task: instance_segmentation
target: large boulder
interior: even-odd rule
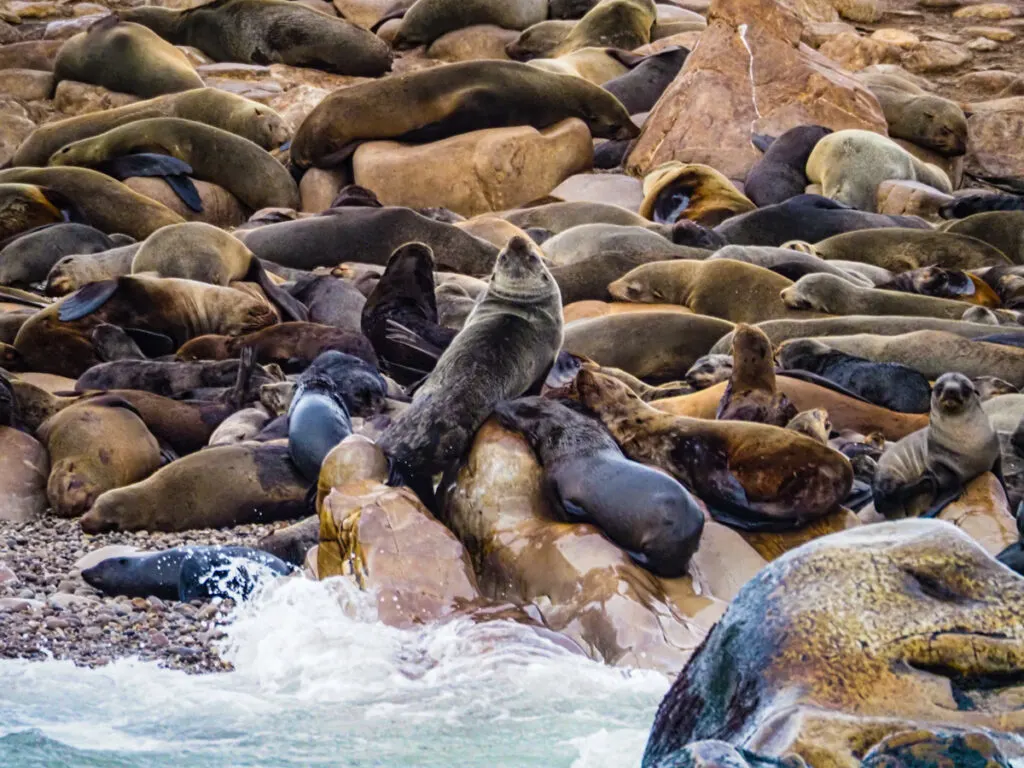
[[[46,490],[50,470],[47,450],[39,441],[27,434],[11,427],[0,426],[0,521],[23,522],[42,516],[48,505]]]
[[[1024,144],[1020,140],[1024,132],[1024,95],[971,104],[969,110],[968,126],[970,138],[965,170],[976,175],[1001,177],[1024,176]]]
[[[645,175],[663,162],[704,163],[739,181],[762,156],[750,141],[754,134],[778,135],[801,124],[821,124],[835,129],[856,128],[886,133],[886,121],[877,100],[862,85],[823,56],[800,42],[804,24],[794,15],[773,0],[714,0],[708,13],[709,24],[681,71],[652,111],[626,164],[633,175]]]

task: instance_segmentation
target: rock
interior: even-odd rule
[[[103,87],[74,81],[64,80],[57,84],[54,100],[54,107],[67,117],[119,107],[139,101],[138,97],[128,94],[111,91]]]
[[[743,586],[767,564],[767,560],[735,530],[707,518],[697,551],[691,560],[690,570],[695,586],[700,586],[700,594],[709,595],[726,602],[731,602]]]
[[[677,46],[684,47],[691,51],[699,41],[702,31],[693,30],[685,32],[677,33],[667,37],[660,37],[648,44],[635,49],[634,54],[646,56],[651,55],[673,46]]]
[[[541,616],[545,626],[574,640],[590,657],[613,665],[670,671],[681,667],[719,615],[725,604],[710,597],[697,595],[691,578],[660,579],[639,567],[591,525],[555,523],[542,487],[543,472],[524,439],[488,421],[477,434],[474,445],[446,491],[445,520],[466,545],[472,559],[481,591],[489,598],[524,605]]]
[[[22,522],[34,519],[42,515],[48,507],[46,488],[49,475],[49,459],[45,447],[32,436],[11,427],[0,427],[0,521]]]
[[[158,631],[154,631],[149,633],[147,640],[150,645],[157,648],[166,647],[171,643],[164,633]]]
[[[883,13],[882,4],[877,0],[832,0],[834,6],[842,18],[851,21],[862,23],[875,23],[881,19]]]
[[[49,596],[46,601],[47,605],[64,610],[71,610],[73,611],[98,605],[99,601],[94,599],[63,592],[58,592]]]
[[[46,40],[55,40],[53,39],[65,40],[79,33],[85,31],[94,23],[109,14],[104,13],[98,14],[81,16],[71,19],[53,21],[46,24],[44,36]]]
[[[363,481],[386,482],[389,475],[389,463],[382,451],[370,439],[357,435],[350,435],[331,450],[323,460],[318,481],[317,508],[319,515],[321,505],[332,489],[341,488],[356,482]]]
[[[949,42],[937,41],[925,41],[919,46],[905,55],[902,62],[910,71],[918,73],[930,73],[947,72],[958,68],[970,61],[972,57],[971,53]]]
[[[55,58],[58,50],[64,44],[60,41],[36,40],[0,46],[0,70],[17,69],[27,69],[52,72]]]
[[[449,32],[434,40],[428,48],[425,54],[431,58],[449,62],[486,59],[509,60],[505,46],[519,38],[521,32],[490,25],[474,25]]]
[[[806,23],[803,29],[801,39],[803,43],[815,49],[819,49],[824,43],[842,34],[856,34],[855,28],[846,22],[838,21],[834,22]]]
[[[791,531],[775,533],[740,531],[744,540],[769,562],[806,543],[824,536],[860,526],[861,522],[853,512],[844,507],[823,518]]]
[[[269,78],[254,80],[250,80],[219,77],[208,77],[205,81],[205,85],[255,101],[269,105],[269,100],[282,94],[284,90],[280,84]]]
[[[51,72],[29,69],[5,69],[0,71],[0,92],[6,94],[23,101],[28,101],[48,99],[53,89],[53,76]]]
[[[638,212],[643,200],[642,181],[623,174],[609,173],[587,173],[570,176],[550,192],[550,196],[567,202],[600,202],[614,204]]]
[[[886,737],[903,731],[934,728],[979,731],[1014,758],[1023,754],[1012,733],[1019,727],[1019,704],[1024,673],[1024,580],[996,562],[965,533],[945,522],[930,520],[906,520],[862,527],[814,540],[774,561],[746,585],[666,695],[652,729],[645,756],[647,765],[681,765],[673,759],[686,744],[713,737],[767,756],[799,755],[809,766],[860,767],[860,757]],[[952,754],[939,761],[877,762],[872,765],[968,765]],[[992,681],[983,688],[969,681]]]
[[[782,4],[788,10],[794,14],[804,23],[833,23],[839,21],[839,14],[833,3],[828,0],[784,0]]]
[[[1003,20],[1010,18],[1016,15],[1014,9],[1009,5],[1002,3],[982,3],[964,6],[953,13],[953,17],[959,19],[970,19]]]
[[[301,211],[309,213],[319,213],[330,207],[341,188],[351,183],[351,176],[343,169],[328,169],[310,168],[305,172],[299,185],[301,200]]]
[[[0,168],[12,159],[17,149],[27,136],[36,128],[36,124],[26,117],[16,114],[11,114],[5,110],[0,112]]]
[[[191,64],[195,67],[214,63],[213,60],[199,49],[191,46],[180,46],[174,46],[184,54]]]
[[[317,558],[318,576],[322,578],[352,574],[361,587],[376,593],[379,619],[387,625],[405,627],[436,620],[455,613],[460,605],[480,598],[469,557],[459,540],[429,513],[412,491],[406,488],[392,488],[374,481],[359,481],[331,491],[324,501],[320,514],[320,540]]]
[[[879,39],[865,38],[853,32],[838,35],[821,46],[819,52],[849,71],[859,71],[870,65],[899,62],[902,54],[899,47]]]
[[[77,17],[95,15],[104,15],[109,12],[108,8],[99,4],[85,2],[87,3],[79,3],[72,6],[72,10],[73,16]]]
[[[985,473],[968,484],[964,495],[948,506],[940,513],[939,518],[952,523],[969,535],[990,554],[995,555],[1020,539],[1015,518],[1012,513],[1005,493],[997,478],[991,473]]]
[[[971,51],[980,52],[991,52],[999,49],[999,44],[995,41],[989,38],[980,36],[967,43],[966,47]]]
[[[0,598],[0,613],[27,613],[41,608],[46,604],[41,601],[30,599],[5,597],[7,598]]]
[[[971,35],[984,38],[998,42],[1008,42],[1012,41],[1016,38],[1016,34],[1012,30],[1000,27],[986,26],[977,26],[973,27],[968,27],[964,29],[965,34]]]
[[[936,84],[932,81],[922,76],[910,72],[899,64],[883,64],[868,65],[861,74],[875,74],[894,75],[910,82],[926,91],[932,92],[936,90]]]
[[[271,79],[271,72],[269,66],[232,62],[217,62],[206,64],[202,64],[196,67],[196,71],[205,80],[212,78],[223,78],[231,80],[250,82],[257,82]]]
[[[884,133],[886,124],[877,101],[864,87],[814,50],[799,44],[804,24],[773,0],[714,0],[708,16],[709,24],[683,68],[655,106],[626,164],[633,176],[643,176],[661,164],[672,160],[710,165],[732,179],[741,180],[762,155],[751,143],[752,134],[778,135],[799,124],[816,123],[836,129],[859,128]]]
[[[114,544],[100,547],[89,552],[74,562],[70,572],[74,574],[79,574],[85,569],[90,568],[106,559],[124,556],[140,552],[137,547],[129,545]]]
[[[945,9],[956,8],[962,5],[963,0],[918,0],[918,5],[927,8]]]
[[[1024,175],[1024,146],[1019,139],[1024,133],[1024,95],[971,104],[968,124],[970,139],[965,165],[967,171],[975,175],[1004,177]]]
[[[303,84],[267,98],[264,103],[279,113],[292,132],[296,130],[299,125],[330,91],[326,89]]]
[[[872,33],[870,39],[901,48],[910,49],[915,47],[921,43],[920,39],[917,35],[905,30],[894,28],[881,28]]]
[[[367,29],[372,27],[387,13],[395,7],[394,0],[333,0],[333,4],[341,16],[352,23]]]
[[[12,585],[18,583],[18,579],[16,573],[0,560],[0,585],[7,584]]]
[[[928,728],[897,733],[887,737],[873,747],[864,757],[863,768],[937,768],[950,765],[963,766],[975,765],[990,768],[1000,768],[1009,764],[1006,758],[992,739],[982,733],[944,732]]]
[[[124,180],[125,185],[137,192],[153,199],[167,207],[187,220],[203,222],[224,228],[235,227],[245,222],[249,214],[248,210],[233,194],[216,184],[196,179],[192,180],[202,202],[203,211],[196,212],[189,208],[171,188],[164,179],[156,177],[131,177]]]
[[[417,207],[441,206],[467,217],[516,207],[546,195],[567,176],[590,167],[593,155],[591,133],[580,119],[571,118],[542,131],[526,126],[479,130],[423,145],[408,145],[387,141],[368,142],[359,146],[353,157],[354,182],[373,190],[384,204]]]
[[[878,212],[891,215],[900,215],[917,216],[937,222],[942,221],[938,210],[945,204],[953,201],[953,196],[945,194],[934,188],[917,182],[901,180],[887,180],[880,184],[877,191]]]
[[[56,17],[60,17],[64,15],[63,11],[58,7],[57,3],[51,2],[28,1],[22,0],[11,0],[6,9],[16,14],[21,21],[37,19],[46,19]]]
[[[957,89],[982,97],[1004,97],[1016,95],[1024,95],[1024,78],[1013,72],[998,70],[986,70],[964,74],[956,80]]]

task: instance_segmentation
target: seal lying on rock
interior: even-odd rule
[[[686,575],[690,558],[697,549],[704,525],[703,512],[685,488],[677,481],[663,473],[625,458],[615,442],[600,423],[556,401],[537,397],[531,397],[498,404],[494,413],[501,425],[524,435],[544,467],[547,489],[555,509],[561,511],[568,522],[587,522],[595,525],[642,566],[663,577],[674,578]]]
[[[797,414],[797,409],[784,394],[777,390],[772,345],[766,334],[757,327],[739,323],[733,332],[732,351],[732,367],[728,382],[716,415],[716,419],[748,421],[785,427]]]
[[[804,125],[790,129],[771,142],[761,160],[748,172],[744,185],[744,192],[759,208],[778,203],[803,194],[809,183],[805,170],[807,161],[817,142],[832,132],[830,128],[814,125]]]

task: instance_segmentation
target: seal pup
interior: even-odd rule
[[[545,492],[565,521],[590,523],[597,527],[641,566],[662,577],[676,578],[687,574],[690,559],[698,547],[704,525],[703,511],[691,495],[678,481],[659,471],[627,459],[611,436],[600,423],[557,401],[538,397],[529,397],[497,404],[494,413],[500,425],[523,434],[544,468]]]
[[[291,146],[292,161],[299,167],[333,168],[349,157],[360,142],[381,139],[418,143],[428,142],[479,129],[528,124],[540,130],[572,116],[584,121],[595,138],[633,138],[640,132],[620,103],[610,93],[580,78],[569,78],[512,61],[469,61],[402,74],[337,90],[322,100],[299,126]],[[408,93],[418,94],[414,102],[408,101]]]
[[[729,381],[732,375],[733,367],[733,359],[732,354],[708,354],[698,359],[685,373],[683,380],[692,387],[695,392],[706,389],[722,381]],[[651,398],[644,397],[647,402]]]
[[[355,356],[376,367],[378,360],[371,344],[362,334],[313,323],[297,322],[284,322],[243,336],[205,335],[192,339],[177,350],[176,358],[184,362],[193,362],[201,360],[226,360],[238,357],[245,348],[255,349],[257,363],[262,365],[277,364],[287,373],[301,373],[322,353],[333,350]]]
[[[749,422],[719,421],[672,416],[642,402],[625,384],[605,375],[584,369],[576,376],[577,399],[599,417],[624,452],[631,459],[665,469],[706,502],[713,517],[719,522],[745,530],[781,531],[795,528],[834,512],[853,486],[853,473],[849,461],[839,453],[807,437],[782,428]]]
[[[416,391],[412,404],[383,434],[378,443],[393,462],[397,463],[401,472],[420,477],[433,475],[461,457],[477,429],[489,416],[497,402],[518,397],[543,378],[554,361],[563,341],[561,297],[538,249],[529,240],[516,235],[500,253],[487,290],[454,340],[444,351],[430,375]]]
[[[827,410],[823,408],[815,408],[798,413],[784,426],[788,429],[803,434],[825,445],[829,445],[832,428],[832,424]]]
[[[797,414],[797,409],[776,386],[775,368],[772,344],[766,334],[755,326],[739,323],[733,331],[732,352],[732,368],[726,388],[716,413],[716,419],[746,421],[782,426],[786,426]]]
[[[932,393],[929,426],[906,437],[887,449],[879,460],[872,491],[876,511],[888,518],[911,516],[924,497],[925,509],[919,516],[934,517],[962,494],[966,484],[984,472],[994,471],[1002,483],[1000,443],[970,379],[958,373],[946,373],[937,380]]]
[[[264,569],[274,575],[288,575],[294,572],[294,568],[268,552],[241,546],[187,546],[151,553],[130,554],[106,559],[80,572],[84,582],[108,596],[146,597],[155,596],[163,600],[179,600],[186,602],[192,599],[186,592],[194,592],[199,583],[207,580],[213,573],[213,567],[207,567],[205,573],[191,573],[183,582],[182,571],[185,560],[205,561],[211,565],[215,557],[218,564],[225,560],[233,563],[248,574],[261,575]],[[251,590],[234,590],[232,595],[215,595],[222,597],[247,597]],[[249,566],[257,566],[250,573]]]
[[[805,170],[807,162],[814,148],[821,139],[832,133],[832,129],[816,125],[802,125],[788,130],[768,144],[763,156],[748,172],[744,185],[744,194],[760,208],[778,203],[803,194],[809,183]]]
[[[392,42],[393,47],[397,50],[409,49],[421,45],[429,45],[446,33],[476,25],[492,25],[511,30],[523,30],[546,19],[548,14],[548,0],[444,0],[416,0],[402,16],[402,21]],[[390,14],[380,21],[386,20]]]
[[[808,371],[831,381],[872,403],[891,410],[908,413],[924,413],[930,409],[931,389],[927,378],[914,368],[896,363],[879,363],[835,350],[815,339],[797,339],[782,343],[778,353],[781,368],[787,373],[793,369]]]
[[[117,234],[110,236],[88,225],[70,222],[64,222],[40,227],[23,233],[11,240],[0,242],[0,285],[15,285],[24,286],[45,281],[48,273],[59,260],[68,255],[99,253],[132,242],[132,238]]]

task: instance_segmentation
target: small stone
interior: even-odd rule
[[[66,620],[55,617],[49,617],[44,620],[44,623],[47,628],[54,629],[66,629],[70,628],[70,623]]]
[[[17,593],[17,597],[24,599],[31,599],[35,598],[35,593],[32,589],[24,588]]]
[[[912,33],[904,30],[893,28],[884,28],[876,30],[871,36],[871,39],[877,40],[888,44],[907,49],[916,47],[921,43],[920,38]]]
[[[99,638],[103,634],[103,630],[99,627],[95,626],[90,626],[83,629],[83,634],[87,637],[93,639]]]
[[[160,648],[167,647],[170,641],[163,632],[154,631],[149,633],[148,638],[148,642],[151,646]]]
[[[32,610],[43,606],[44,604],[36,600],[17,598],[0,598],[0,613],[9,612],[28,612]]]
[[[920,73],[943,72],[955,69],[970,61],[972,54],[948,42],[936,41],[926,41],[903,57],[903,65],[914,72]]]
[[[149,596],[148,601],[150,605],[150,609],[156,612],[165,612],[167,608],[166,602],[155,596]]]
[[[98,601],[93,599],[67,593],[59,592],[50,596],[47,601],[50,605],[67,610],[78,610],[98,605]]]
[[[966,34],[982,37],[999,42],[1009,42],[1015,39],[1016,35],[1013,31],[999,27],[995,27],[976,26],[974,27],[969,27],[964,30]]]
[[[989,38],[979,36],[973,40],[967,43],[966,47],[971,50],[977,52],[989,52],[997,50],[999,47],[999,43]]]
[[[149,602],[145,598],[137,597],[136,598],[132,598],[131,602],[134,608],[141,610],[149,610]]]
[[[0,584],[7,583],[12,585],[18,583],[18,578],[14,571],[5,564],[0,561]]]
[[[69,579],[64,579],[58,585],[57,590],[58,592],[73,593],[80,586],[80,582]]]
[[[953,13],[954,18],[963,19],[970,19],[979,18],[991,20],[1001,20],[1010,18],[1016,15],[1012,7],[1003,3],[983,3],[975,5],[969,5],[959,9]]]
[[[832,4],[839,13],[842,18],[851,21],[865,23],[874,23],[882,18],[882,10],[881,3],[876,0],[832,0]]]
[[[105,14],[109,11],[104,6],[93,3],[80,3],[72,6],[72,12],[75,17],[79,17],[88,15]]]
[[[218,606],[213,603],[208,603],[200,610],[197,616],[198,620],[208,620],[214,617],[218,611]]]

